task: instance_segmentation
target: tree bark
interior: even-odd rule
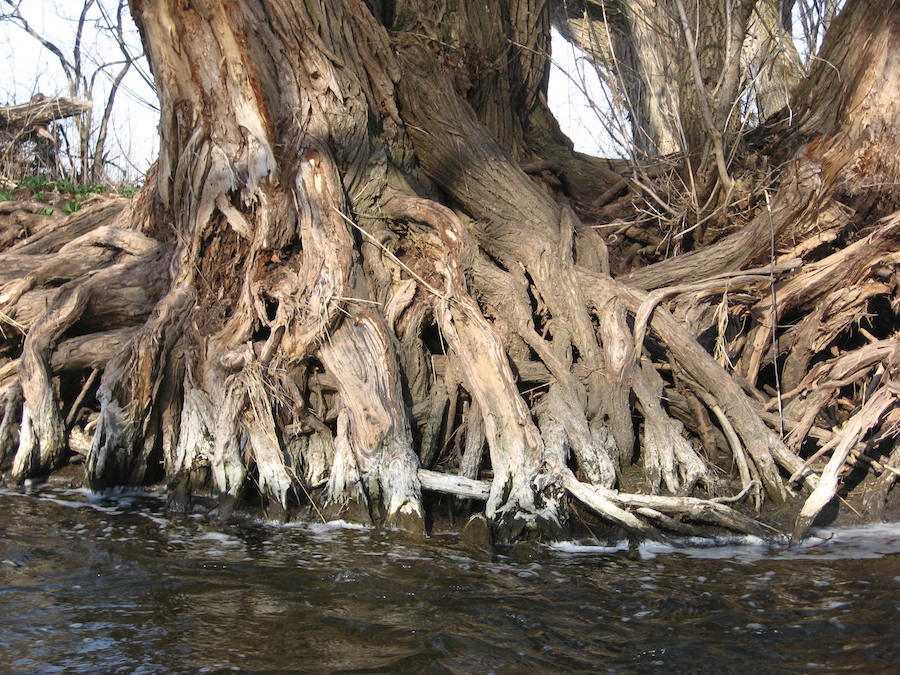
[[[2,342],[0,456],[10,456],[15,480],[52,471],[95,429],[84,464],[91,488],[167,480],[181,492],[210,491],[228,504],[254,495],[270,516],[309,507],[325,515],[422,532],[426,515],[423,488],[480,500],[499,540],[561,536],[572,497],[617,527],[649,537],[664,529],[697,534],[706,524],[760,534],[767,528],[721,501],[792,499],[795,484],[813,495],[794,532],[800,537],[861,442],[880,439],[878,426],[894,414],[896,367],[877,370],[876,359],[896,344],[892,320],[878,317],[859,325],[874,306],[895,317],[898,259],[896,126],[897,4],[850,2],[827,40],[822,62],[797,89],[793,119],[777,119],[751,139],[759,161],[781,167],[776,175],[721,162],[741,147],[728,141],[740,82],[739,61],[753,3],[720,4],[700,17],[704,3],[668,3],[669,39],[682,68],[677,97],[688,155],[675,167],[681,176],[708,173],[710,192],[739,179],[747,192],[743,226],[692,253],[636,269],[616,238],[636,233],[649,248],[663,220],[649,221],[650,192],[629,192],[614,205],[626,225],[609,237],[595,195],[644,185],[661,194],[676,174],[665,169],[626,182],[609,164],[572,154],[545,108],[550,5],[530,0],[370,3],[355,0],[132,1],[159,90],[161,150],[157,169],[130,208],[98,209],[12,244],[0,257],[0,318],[17,331]],[[809,459],[821,448],[837,450],[820,481]],[[650,65],[629,74],[651,87]],[[615,19],[636,21],[637,4]],[[650,495],[633,495],[635,481]]]

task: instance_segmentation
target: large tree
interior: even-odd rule
[[[696,521],[759,532],[761,525],[722,504],[721,496],[738,492],[783,502],[796,490],[813,490],[794,532],[799,537],[837,489],[837,475],[849,456],[872,463],[878,495],[892,484],[891,432],[897,416],[896,266],[898,259],[897,89],[900,17],[895,1],[850,2],[832,26],[819,60],[794,89],[789,106],[747,136],[738,113],[758,55],[759,24],[770,19],[770,2],[706,0],[653,3],[586,3],[619,31],[606,56],[616,61],[623,91],[646,93],[631,108],[640,163],[600,160],[575,153],[546,108],[550,24],[572,16],[547,1],[131,0],[161,98],[161,155],[142,192],[131,204],[105,203],[11,245],[3,255],[2,312],[25,336],[6,338],[1,441],[16,480],[54,470],[84,444],[86,478],[93,488],[168,480],[178,495],[211,490],[228,499],[256,493],[275,511],[304,503],[343,517],[422,529],[422,487],[486,500],[485,514],[503,540],[563,527],[570,494],[613,523],[644,534],[659,526],[694,533]],[[670,86],[658,98],[662,51],[650,52],[653,37],[673,55]],[[811,454],[831,449],[833,457],[819,478]]]

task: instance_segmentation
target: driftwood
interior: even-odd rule
[[[47,98],[37,93],[29,102],[0,108],[0,159],[3,165],[3,182],[9,186],[15,186],[13,178],[56,170],[58,164],[59,138],[50,127],[53,122],[83,114],[91,109],[92,102],[60,97]]]
[[[35,128],[46,127],[50,122],[78,115],[91,110],[92,102],[61,97],[45,97],[39,94],[30,101],[26,103],[0,107],[0,129],[13,132]]]
[[[806,535],[814,519],[838,491],[839,475],[852,450],[869,431],[879,425],[886,413],[897,405],[897,399],[900,394],[900,387],[894,382],[885,382],[865,403],[862,407],[830,441],[805,463],[804,468],[818,456],[827,452],[832,452],[831,458],[821,474],[818,485],[805,502],[795,524],[792,536],[792,541],[798,541]]]

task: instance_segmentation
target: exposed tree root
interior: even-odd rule
[[[837,492],[839,474],[845,463],[851,450],[863,437],[867,432],[880,423],[885,414],[896,406],[900,388],[895,382],[890,381],[883,384],[878,390],[831,440],[826,444],[811,458],[804,464],[809,464],[816,457],[829,451],[833,452],[831,458],[821,474],[818,485],[805,502],[796,521],[792,535],[792,541],[799,541],[806,535],[815,518]]]
[[[709,533],[717,528],[764,536],[772,529],[726,503],[805,500],[793,537],[802,538],[853,463],[874,473],[866,507],[878,513],[895,479],[897,407],[900,201],[890,188],[900,175],[891,128],[899,104],[872,63],[896,73],[896,20],[871,23],[873,36],[855,52],[829,41],[829,62],[810,74],[795,124],[775,123],[758,131],[755,152],[780,167],[778,172],[707,167],[708,199],[718,226],[693,239],[697,250],[660,261],[662,217],[648,223],[647,208],[663,208],[672,172],[663,166],[629,174],[619,165],[574,156],[551,121],[541,93],[545,60],[530,50],[508,61],[509,40],[495,41],[498,20],[510,41],[541,46],[550,18],[543,4],[525,0],[501,18],[484,3],[467,4],[477,41],[450,49],[440,21],[422,22],[417,12],[399,12],[389,27],[360,0],[338,3],[232,2],[229,7],[149,0],[134,4],[156,71],[163,111],[161,161],[134,202],[98,201],[71,217],[5,232],[0,257],[0,462],[15,481],[52,471],[76,455],[92,488],[166,481],[186,500],[193,492],[218,494],[224,507],[254,497],[271,515],[297,510],[423,532],[428,489],[480,502],[499,540],[563,536],[571,495],[608,522],[638,536]],[[594,202],[618,196],[616,234],[610,236]],[[481,80],[468,80],[468,60],[507,65]],[[841,90],[837,118],[821,110],[833,87]],[[851,3],[851,17],[869,17],[863,3]]]
[[[710,525],[741,533],[761,536],[779,534],[776,530],[724,504],[722,500],[626,493],[588,484],[579,480],[567,469],[562,469],[559,480],[568,492],[606,521],[620,527],[631,534],[644,537],[661,537],[661,531],[685,534],[709,536],[711,531],[694,528],[691,523]],[[487,500],[493,487],[486,481],[477,481],[421,469],[418,474],[424,488],[468,499]],[[746,490],[728,501],[736,501],[747,495]]]

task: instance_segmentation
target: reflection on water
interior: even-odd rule
[[[453,535],[437,535],[423,544],[404,543],[378,532],[327,526],[278,526],[253,520],[224,526],[199,515],[180,517],[165,514],[161,498],[148,493],[95,502],[81,491],[46,488],[34,496],[0,490],[0,647],[4,667],[17,672],[191,672],[227,669],[250,671],[441,673],[600,671],[783,672],[892,671],[900,659],[900,525],[838,530],[793,550],[749,538],[722,539],[717,546],[645,544],[633,550],[624,543],[600,547],[562,543],[525,557],[477,556],[462,551]]]

